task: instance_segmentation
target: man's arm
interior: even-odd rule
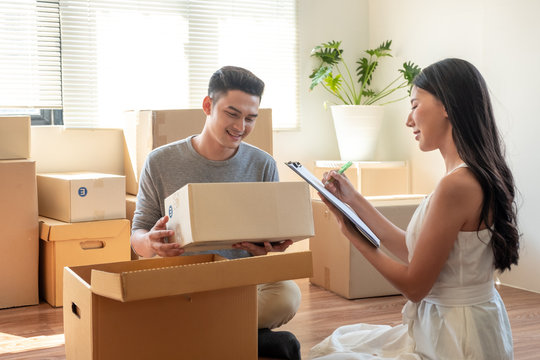
[[[168,215],[159,219],[154,226],[150,230],[140,229],[133,231],[131,238],[132,249],[141,257],[149,258],[158,255],[162,257],[178,256],[184,253],[184,249],[182,249],[178,243],[167,243],[167,238],[174,235],[174,230],[167,230],[166,225],[169,219]]]
[[[174,243],[169,244],[167,238],[174,235],[174,231],[167,229],[166,225],[169,219],[167,216],[162,216],[160,208],[159,194],[151,174],[152,173],[150,163],[151,157],[149,156],[143,168],[139,182],[139,191],[137,197],[137,204],[132,223],[131,245],[133,250],[141,257],[148,258],[158,255],[164,257],[181,255],[184,251],[179,249],[179,245]]]

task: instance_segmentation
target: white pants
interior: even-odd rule
[[[301,293],[297,284],[291,280],[286,280],[272,283],[262,284],[257,286],[258,294],[258,328],[267,328],[271,329],[276,328],[286,323],[293,318],[300,304],[301,298]]]

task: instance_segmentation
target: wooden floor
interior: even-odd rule
[[[302,291],[303,299],[298,313],[292,321],[280,329],[292,331],[301,342],[303,359],[306,359],[310,348],[330,334],[337,326],[361,322],[394,325],[401,323],[401,309],[405,302],[402,296],[392,296],[368,299],[347,300],[325,290],[312,285],[306,280],[299,280],[298,283]],[[0,310],[0,359],[65,359],[62,317],[62,308],[54,309],[44,302],[40,305]],[[500,286],[499,290],[507,308],[513,332],[515,356],[516,360],[540,359],[540,294],[528,292],[508,287]]]
[[[323,289],[313,285],[307,280],[297,281],[301,289],[303,298],[299,311],[293,320],[280,328],[293,332],[300,341],[302,348],[302,357],[308,359],[309,349],[329,335],[339,326],[348,324],[363,323],[396,325],[401,323],[401,310],[406,301],[403,296],[393,296],[365,299],[347,300]],[[540,360],[540,294],[521,290],[505,286],[498,286],[497,288],[506,306],[512,329],[514,342],[514,360]]]

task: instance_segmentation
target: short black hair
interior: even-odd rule
[[[261,79],[248,70],[240,67],[232,66],[225,66],[214,72],[209,81],[208,91],[208,95],[215,103],[220,96],[230,90],[240,90],[251,95],[258,96],[261,100],[265,84]]]

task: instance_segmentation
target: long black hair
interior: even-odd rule
[[[504,157],[502,141],[497,128],[488,89],[484,79],[476,67],[464,60],[452,58],[437,62],[425,68],[413,81],[414,85],[429,92],[442,102],[448,115],[452,128],[452,134],[459,155],[468,166],[480,184],[484,195],[479,224],[486,223],[492,234],[491,243],[494,255],[494,266],[501,271],[510,270],[512,263],[517,265],[519,256],[519,233],[517,227],[517,213],[515,199],[515,186],[513,176]]]

